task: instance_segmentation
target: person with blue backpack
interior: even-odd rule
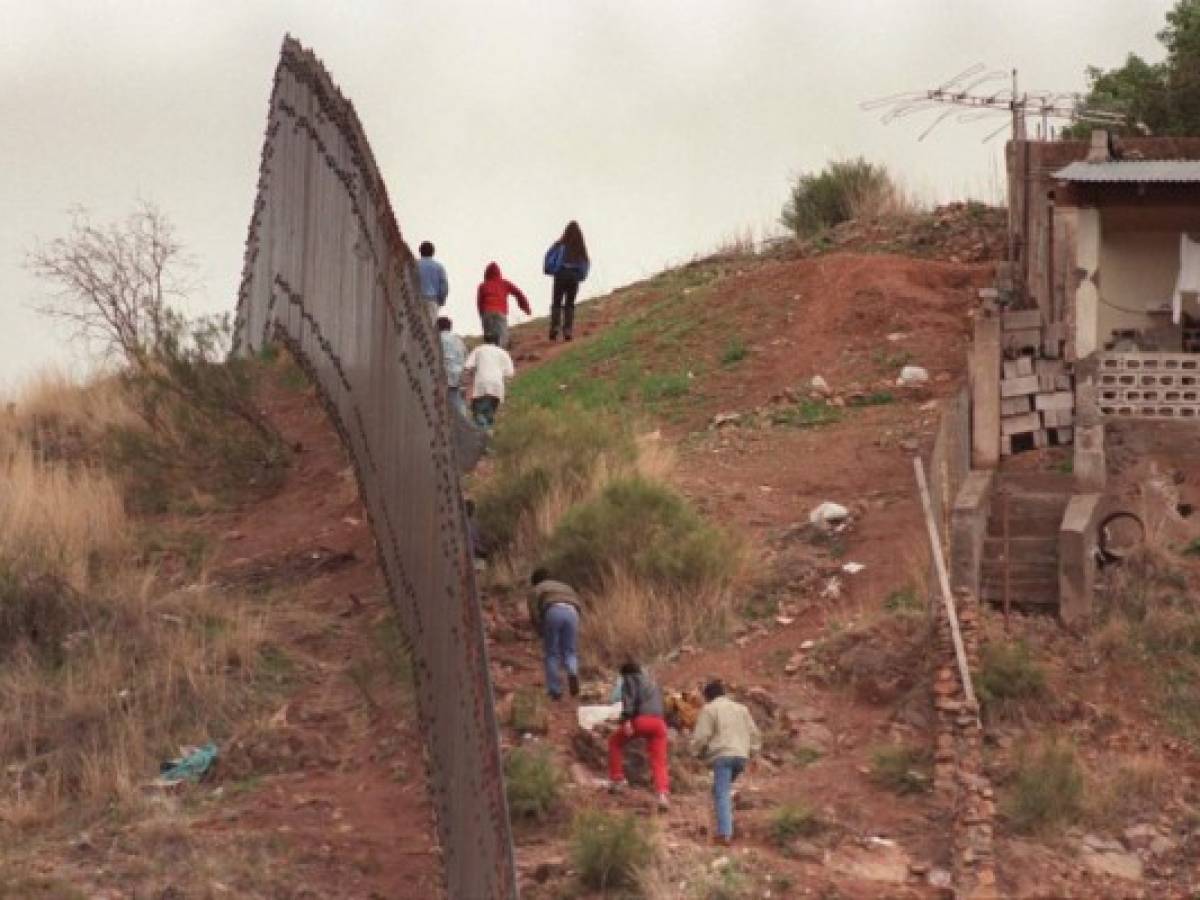
[[[591,264],[582,232],[577,222],[572,220],[567,225],[560,239],[549,247],[544,260],[544,273],[553,278],[551,317],[549,337],[551,341],[557,340],[560,328],[565,341],[572,340],[575,303],[580,284],[586,279]]]

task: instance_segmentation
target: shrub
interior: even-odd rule
[[[1054,741],[1045,741],[1033,756],[1026,755],[1019,761],[1015,777],[1003,807],[1005,815],[1014,831],[1028,833],[1046,830],[1056,825],[1073,822],[1078,818],[1082,809],[1084,782],[1072,746]]]
[[[593,499],[571,509],[548,539],[544,563],[559,577],[583,589],[599,589],[618,565],[637,578],[658,587],[693,589],[726,582],[735,567],[732,542],[724,533],[705,522],[682,496],[666,486],[635,475],[613,480]]]
[[[533,750],[515,748],[509,752],[504,764],[506,791],[510,815],[513,819],[537,822],[545,821],[558,806],[564,778],[546,749]]]
[[[980,670],[976,677],[976,688],[981,700],[990,711],[1010,711],[1024,701],[1039,698],[1045,694],[1045,677],[1042,668],[1034,659],[1026,642],[1019,640],[1011,642],[989,643],[983,647]]]
[[[574,821],[571,840],[571,854],[574,867],[584,885],[595,890],[635,887],[639,873],[654,857],[654,841],[643,824],[633,813],[620,816],[600,811],[586,811],[579,814]]]
[[[728,366],[743,361],[749,355],[749,351],[744,342],[740,337],[733,337],[726,345],[722,353],[721,360],[722,365]]]
[[[861,211],[874,216],[887,211],[888,200],[898,198],[899,194],[885,166],[870,163],[861,157],[853,160],[832,161],[818,174],[803,174],[797,178],[781,214],[781,223],[799,237],[809,236],[853,218]]]
[[[768,829],[771,841],[783,848],[798,838],[808,838],[816,836],[824,830],[825,826],[812,809],[803,803],[783,805],[777,809],[770,819]]]
[[[503,549],[515,543],[522,526],[554,492],[559,492],[566,504],[587,493],[597,479],[632,464],[636,456],[636,444],[629,426],[614,416],[565,405],[553,410],[532,406],[510,408],[499,421],[491,448],[497,469],[479,493],[477,512],[482,533],[492,546]]]
[[[544,733],[548,731],[549,714],[541,692],[538,688],[523,687],[514,692],[509,721],[510,726],[519,733]]]
[[[874,749],[872,753],[871,764],[871,774],[874,781],[900,795],[914,794],[926,791],[930,785],[930,778],[927,771],[929,763],[928,755],[914,748],[903,745],[893,745]]]

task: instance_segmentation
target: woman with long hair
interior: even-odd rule
[[[580,284],[586,279],[590,268],[590,261],[582,232],[577,222],[572,220],[567,225],[560,239],[550,246],[544,261],[544,273],[553,277],[550,334],[550,340],[556,340],[561,329],[565,341],[572,340],[574,307]]]

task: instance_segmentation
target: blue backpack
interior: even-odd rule
[[[556,275],[561,270],[565,252],[565,246],[560,242],[555,242],[548,250],[545,256],[543,268],[544,274],[551,276]]]

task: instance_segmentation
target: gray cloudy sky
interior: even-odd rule
[[[588,239],[594,274],[583,292],[587,297],[710,249],[735,233],[772,231],[791,176],[834,157],[860,154],[888,164],[924,199],[999,196],[1002,142],[980,143],[991,126],[946,124],[921,144],[917,122],[884,126],[856,104],[894,91],[932,86],[977,62],[1019,70],[1027,87],[1082,90],[1086,64],[1117,65],[1130,50],[1158,58],[1157,33],[1173,0],[512,0],[376,2],[185,0],[0,0],[0,296],[6,319],[0,334],[0,385],[10,385],[45,365],[80,365],[53,326],[27,309],[40,290],[21,267],[32,241],[64,232],[72,204],[83,204],[102,220],[125,215],[140,197],[153,201],[169,215],[199,266],[194,311],[228,309],[234,301],[274,66],[282,37],[288,31],[317,52],[360,113],[407,240],[434,239],[449,270],[452,315],[475,331],[472,297],[483,266],[495,258],[544,314],[549,301],[540,255],[570,217],[579,218]]]

